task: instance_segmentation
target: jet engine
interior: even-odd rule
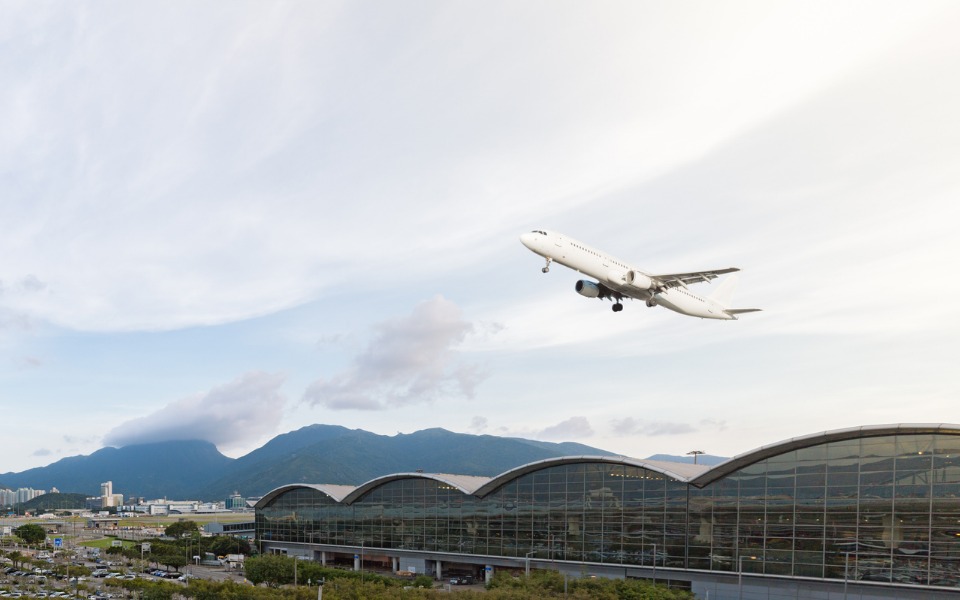
[[[598,298],[601,294],[600,287],[594,282],[586,280],[580,280],[576,282],[575,287],[576,292],[583,296],[590,298]]]
[[[654,284],[653,280],[646,275],[638,271],[631,270],[626,273],[625,280],[628,285],[640,290],[649,290]]]

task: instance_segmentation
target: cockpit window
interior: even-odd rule
[[[548,234],[544,231],[540,230],[534,230],[531,232],[546,236]]]

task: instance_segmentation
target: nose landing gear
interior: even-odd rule
[[[544,273],[548,273],[549,272],[549,268],[552,261],[552,259],[548,257],[546,259],[546,265],[542,268],[542,272]]]

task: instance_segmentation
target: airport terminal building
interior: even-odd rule
[[[492,478],[422,473],[401,473],[381,477],[358,486],[292,484],[273,490],[256,504],[256,537],[263,552],[285,553],[357,569],[370,567],[430,573],[440,578],[463,574],[488,578],[495,570],[556,569],[574,576],[643,577],[694,591],[701,598],[858,598],[960,598],[960,425],[902,424],[837,430],[795,438],[753,450],[714,467],[606,456],[561,457],[527,464]]]

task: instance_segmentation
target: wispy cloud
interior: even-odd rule
[[[104,445],[120,447],[129,445],[178,440],[206,440],[222,448],[248,445],[251,441],[276,432],[286,400],[279,390],[285,379],[284,375],[255,372],[246,374],[233,382],[216,387],[205,393],[182,398],[151,414],[128,421],[112,429],[104,438]]]
[[[20,358],[19,364],[21,368],[30,369],[38,368],[43,366],[43,360],[40,358],[31,356]]]
[[[594,432],[587,418],[580,416],[575,416],[554,425],[547,427],[540,431],[538,437],[551,440],[562,440],[581,439],[591,437]]]
[[[472,324],[464,320],[459,307],[439,295],[416,306],[410,315],[383,322],[376,326],[376,334],[363,351],[355,357],[350,368],[328,379],[320,379],[309,386],[303,397],[304,402],[333,409],[379,410],[435,401],[442,398],[473,398],[477,385],[487,376],[475,365],[458,361],[456,349],[473,329]]]
[[[697,432],[696,428],[686,423],[654,421],[647,421],[636,419],[632,417],[625,417],[621,419],[616,419],[611,422],[611,428],[614,434],[621,436],[641,435],[654,437],[659,436],[676,435]]]
[[[474,416],[471,420],[469,428],[468,428],[471,432],[479,434],[486,430],[489,426],[489,422],[487,418],[482,416]]]
[[[38,292],[47,288],[47,284],[41,281],[35,276],[31,274],[23,278],[20,282],[20,287],[24,290],[30,292]]]

